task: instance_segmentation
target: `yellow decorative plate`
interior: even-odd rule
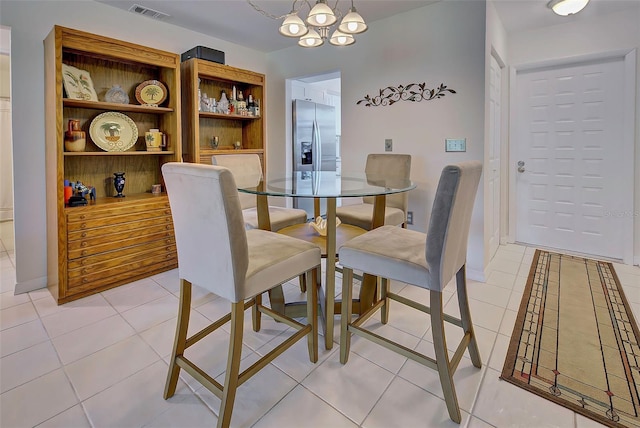
[[[127,151],[136,144],[138,137],[138,129],[132,119],[122,113],[114,112],[106,112],[99,115],[91,122],[89,131],[92,141],[100,148],[108,152]]]
[[[167,97],[167,90],[165,86],[162,82],[155,80],[148,80],[137,86],[135,92],[135,96],[138,102],[143,105],[152,105],[157,106],[163,103]]]

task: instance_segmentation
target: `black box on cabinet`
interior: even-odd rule
[[[197,46],[181,54],[181,61],[184,62],[191,58],[197,58],[221,64],[225,64],[225,52],[202,46]]]

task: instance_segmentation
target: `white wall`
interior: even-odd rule
[[[197,45],[201,45],[225,51],[227,64],[264,73],[266,69],[265,54],[218,39],[88,0],[68,1],[1,1],[0,24],[11,27],[13,82],[13,141],[15,196],[15,240],[17,291],[28,291],[46,286],[45,168],[44,150],[44,64],[43,41],[55,24],[98,34],[173,52],[181,53]]]
[[[601,54],[609,52],[637,50],[640,48],[640,2],[630,2],[630,8],[625,11],[601,17],[596,20],[575,22],[549,27],[543,29],[509,34],[508,45],[508,55],[511,65],[517,66],[534,64],[549,61],[561,60],[567,58]],[[636,52],[636,98],[635,121],[635,177],[620,177],[619,180],[634,180],[635,190],[635,206],[634,213],[628,213],[634,217],[634,264],[640,264],[640,100],[640,52]]]
[[[286,102],[286,79],[296,77],[340,70],[342,82],[342,129],[341,150],[343,171],[363,169],[367,154],[384,152],[384,138],[393,138],[394,152],[412,154],[412,179],[419,186],[409,194],[409,209],[414,212],[414,229],[425,231],[436,187],[442,167],[447,164],[470,159],[482,160],[484,155],[485,49],[485,2],[470,0],[441,2],[372,23],[366,33],[356,36],[356,44],[342,49],[329,45],[314,49],[301,49],[292,41],[292,47],[268,55],[267,85],[269,89],[268,107],[268,169],[286,170],[286,162],[290,157],[290,133],[287,126],[290,109]],[[355,103],[367,94],[375,95],[380,88],[426,82],[428,88],[434,88],[443,83],[458,92],[436,100],[417,103],[402,101],[391,106],[367,107]],[[484,268],[483,189],[481,185],[474,210],[469,247],[468,269],[470,276],[481,277]],[[444,153],[444,138],[467,138],[467,153]]]

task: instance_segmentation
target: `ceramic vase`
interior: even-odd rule
[[[125,185],[125,172],[115,172],[114,175],[114,187],[117,193],[115,196],[117,198],[121,198],[126,196],[122,193]]]
[[[65,145],[65,150],[71,152],[81,152],[85,150],[86,142],[86,135],[85,131],[82,131],[80,127],[80,120],[76,119],[69,119],[68,124],[68,129],[65,133],[64,143]]]

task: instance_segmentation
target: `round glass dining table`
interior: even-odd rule
[[[267,197],[313,198],[316,200],[314,217],[320,215],[320,199],[326,199],[326,236],[321,236],[307,224],[296,225],[282,229],[278,232],[317,243],[326,259],[325,278],[326,290],[324,297],[320,286],[324,333],[325,337],[325,347],[330,350],[333,345],[333,336],[334,314],[339,311],[335,301],[335,290],[336,252],[340,245],[345,241],[367,231],[347,224],[336,227],[336,199],[341,198],[359,198],[367,196],[375,197],[371,229],[384,225],[384,212],[386,195],[410,191],[416,187],[414,183],[403,178],[394,177],[394,170],[378,174],[367,174],[362,172],[310,171],[298,171],[289,175],[269,171],[265,180],[257,176],[254,183],[241,182],[238,191],[245,193],[256,194],[259,228],[270,230],[270,224]],[[356,311],[361,313],[373,304],[376,296],[376,277],[364,276],[358,302],[355,306]],[[296,305],[285,305],[281,289],[270,294],[270,300],[274,310],[296,316]]]

